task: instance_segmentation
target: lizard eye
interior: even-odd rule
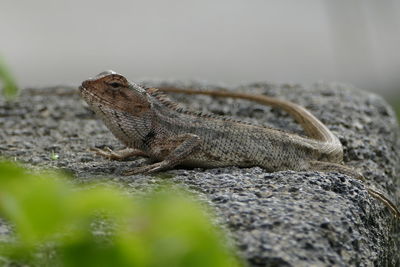
[[[117,88],[123,86],[121,84],[116,82],[111,82],[113,83],[109,83],[110,86],[114,88]]]

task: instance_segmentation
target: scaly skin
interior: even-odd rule
[[[147,156],[157,163],[136,168],[126,173],[127,175],[155,172],[172,168],[177,165],[208,168],[230,166],[248,167],[259,166],[271,172],[283,170],[305,171],[309,170],[322,171],[338,171],[363,181],[362,175],[343,164],[343,148],[337,137],[321,122],[303,107],[293,103],[268,97],[222,91],[198,91],[176,88],[146,89],[128,81],[124,76],[111,71],[100,73],[95,78],[84,81],[80,87],[81,95],[111,131],[128,148],[119,152],[96,150],[98,154],[114,159],[136,156]],[[160,91],[193,94],[198,94],[245,99],[280,108],[289,113],[302,126],[309,137],[304,137],[272,128],[260,126],[224,117],[185,110],[170,100]],[[389,207],[392,212],[400,218],[400,212],[386,197],[374,190],[368,189],[369,193]]]

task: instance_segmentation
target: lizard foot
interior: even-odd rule
[[[107,147],[103,150],[104,149],[94,148],[89,149],[94,152],[98,155],[102,156],[111,160],[122,160],[135,156],[146,156],[146,154],[142,151],[137,149],[127,148],[121,150],[115,151],[112,150],[108,147]]]
[[[347,166],[341,164],[328,162],[316,161],[310,161],[310,164],[309,169],[311,170],[325,172],[339,172],[359,180],[364,181],[365,181],[365,179],[362,174],[355,170]]]
[[[126,176],[140,174],[148,174],[171,168],[169,161],[162,161],[150,165],[140,166],[142,167],[137,167],[131,170],[128,170],[122,174]]]

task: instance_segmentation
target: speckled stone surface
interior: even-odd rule
[[[8,104],[0,100],[0,155],[21,161],[29,167],[38,168],[56,167],[72,174],[77,182],[107,179],[128,189],[134,194],[145,191],[151,186],[167,180],[193,192],[215,209],[217,220],[229,233],[236,245],[239,254],[252,266],[395,266],[400,264],[400,223],[394,219],[386,208],[368,195],[362,183],[339,173],[296,172],[290,171],[268,173],[259,167],[243,169],[235,167],[212,169],[177,169],[149,176],[140,175],[124,177],[120,173],[144,162],[143,158],[130,161],[110,161],[94,155],[87,148],[108,146],[115,149],[123,148],[100,121],[96,119],[72,88],[26,89],[16,103]],[[307,107],[339,137],[345,148],[345,162],[363,173],[371,185],[382,191],[400,206],[400,140],[399,128],[392,110],[381,97],[348,86],[336,84],[316,84],[308,88],[294,84],[255,83],[228,89],[267,95],[289,100]],[[172,97],[194,109],[212,112],[303,134],[301,128],[286,114],[282,111],[250,102],[230,99],[215,99],[205,96],[190,96],[176,95]],[[162,84],[211,89],[221,88],[199,82],[153,82],[144,83],[149,86]],[[0,229],[0,235],[8,233],[4,224]],[[60,157],[56,160],[51,158],[54,153]]]

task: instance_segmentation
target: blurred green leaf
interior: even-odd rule
[[[60,174],[31,174],[11,162],[0,162],[0,214],[15,226],[15,236],[7,242],[0,242],[0,254],[7,259],[25,263],[34,266],[105,266],[240,266],[239,262],[226,245],[223,233],[212,224],[210,217],[203,207],[190,196],[171,186],[160,187],[145,195],[133,197],[122,190],[106,184],[94,184],[79,186],[73,184]]]
[[[396,111],[398,121],[400,122],[400,98],[395,104],[395,113]]]
[[[14,223],[18,234],[20,241],[29,246],[41,241],[61,230],[62,224],[65,223],[69,215],[65,202],[65,198],[69,196],[71,189],[67,187],[57,178],[29,176],[26,173],[24,176],[20,175],[12,177],[10,172],[4,171],[0,166],[0,211],[8,219]]]
[[[395,96],[391,96],[391,98],[388,98],[388,101],[392,106],[396,114],[398,120],[400,123],[400,95],[393,95]]]
[[[14,100],[17,96],[19,92],[19,89],[15,80],[11,74],[8,67],[6,65],[1,56],[0,59],[0,84],[2,84],[3,89],[2,93],[5,98],[7,101]]]
[[[121,245],[129,244],[130,250],[132,249],[132,244],[137,244],[133,251],[126,255],[131,255],[134,251],[144,257],[143,262],[147,266],[238,266],[238,263],[234,261],[229,251],[223,244],[221,239],[222,235],[215,227],[211,225],[209,216],[203,210],[198,203],[194,201],[187,195],[180,191],[177,191],[172,188],[166,187],[157,192],[153,193],[150,198],[138,200],[139,204],[137,206],[133,220],[128,229],[125,229],[116,236],[123,239],[117,240]],[[142,251],[144,247],[147,251]]]

